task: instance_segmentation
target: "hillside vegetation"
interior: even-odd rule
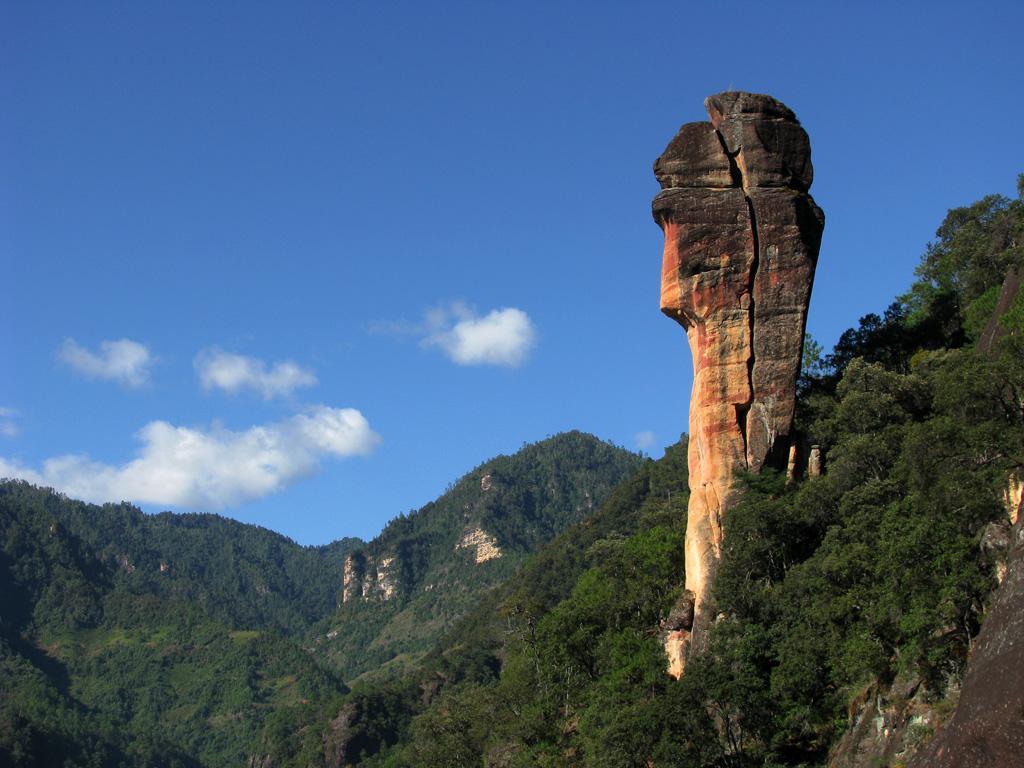
[[[437,500],[412,513],[394,518],[375,539],[351,553],[364,567],[362,582],[368,594],[342,604],[336,614],[318,625],[317,654],[329,666],[342,672],[347,680],[393,659],[398,667],[425,651],[490,589],[506,580],[528,556],[565,528],[588,517],[616,484],[637,469],[641,458],[579,432],[571,432],[525,447],[514,455],[497,457],[473,469]],[[380,578],[385,561],[388,596]],[[483,541],[482,550],[473,541]]]
[[[90,505],[17,481],[0,482],[0,765],[141,766],[244,765],[267,743],[307,766],[323,759],[322,736],[308,727],[330,721],[345,704],[344,671],[329,651],[345,646],[363,648],[412,604],[425,628],[389,648],[383,641],[349,667],[389,661],[401,650],[428,648],[486,590],[513,570],[527,554],[574,520],[583,519],[620,479],[635,469],[641,458],[581,433],[568,433],[526,447],[516,455],[496,458],[484,465],[495,492],[481,498],[480,468],[459,481],[443,498],[394,521],[371,543],[348,539],[320,547],[302,547],[273,532],[210,515],[146,515],[130,505]],[[394,552],[404,559],[401,586],[391,600],[360,602],[338,612],[346,554],[356,549],[363,552]],[[479,564],[456,544],[466,525],[487,526],[504,556]],[[434,587],[429,600],[414,601],[426,576]],[[324,647],[324,627],[329,627],[338,645]]]
[[[216,605],[212,614],[201,607],[211,599],[228,593],[228,585],[211,579],[205,584],[153,586],[139,575],[143,560],[129,561],[122,551],[108,557],[71,530],[68,523],[91,518],[99,530],[109,521],[142,517],[136,509],[83,505],[18,481],[0,484],[0,741],[0,763],[19,765],[161,765],[174,766],[238,764],[244,757],[244,745],[258,730],[298,709],[327,705],[346,690],[339,678],[318,667],[305,651],[271,629],[227,623],[215,617],[253,610],[239,589],[232,606]],[[259,541],[267,532],[250,530],[251,537]],[[223,541],[214,552],[231,548]],[[196,600],[176,595],[179,589]],[[227,569],[216,571],[224,579]]]

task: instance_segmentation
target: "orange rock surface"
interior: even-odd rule
[[[687,654],[701,650],[712,618],[708,603],[722,548],[724,515],[734,497],[733,483],[738,470],[758,471],[767,464],[786,469],[807,309],[824,221],[823,214],[807,192],[812,179],[809,141],[793,112],[769,96],[732,91],[707,98],[705,105],[712,121],[684,125],[653,167],[662,189],[653,202],[653,215],[665,234],[661,289],[661,309],[685,328],[693,358],[694,378],[689,420],[689,502],[685,550],[687,595],[693,603],[691,626],[675,628],[666,644],[671,674],[682,675]]]

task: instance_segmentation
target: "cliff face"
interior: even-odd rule
[[[732,484],[737,470],[759,471],[766,463],[786,469],[807,309],[825,217],[808,193],[813,175],[808,137],[791,110],[769,96],[727,91],[704,101],[711,122],[685,124],[653,166],[662,190],[653,201],[653,215],[665,234],[660,309],[685,327],[693,359],[694,383],[690,404],[689,479],[691,492],[686,533],[686,587],[692,610],[679,611],[693,618],[672,632],[666,641],[672,674],[681,675],[687,650],[701,648],[710,619],[705,608],[721,551],[723,515],[730,502]]]
[[[367,601],[374,600],[391,600],[398,591],[397,577],[393,574],[397,569],[394,555],[384,555],[378,559],[361,552],[354,552],[346,555],[343,570],[343,587],[341,592],[342,604],[357,600]]]
[[[464,533],[455,549],[466,549],[473,551],[474,562],[478,564],[501,557],[503,553],[495,537],[478,526]]]

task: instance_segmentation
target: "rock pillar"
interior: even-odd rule
[[[808,193],[813,175],[808,137],[792,111],[770,96],[728,91],[704,101],[711,121],[685,124],[653,166],[662,190],[653,201],[653,214],[664,235],[660,309],[685,328],[693,360],[694,382],[690,403],[688,456],[690,492],[685,550],[687,600],[692,603],[692,622],[671,632],[666,642],[672,674],[682,675],[686,654],[701,650],[711,618],[707,607],[723,541],[723,516],[734,496],[733,481],[738,470],[758,471],[767,464],[786,469],[808,303],[824,222],[823,214]]]

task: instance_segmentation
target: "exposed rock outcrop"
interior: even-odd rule
[[[343,568],[343,582],[341,598],[342,604],[357,600],[368,601],[373,599],[386,600],[392,599],[398,591],[398,578],[395,574],[397,567],[396,560],[393,555],[380,556],[379,560],[360,551],[346,555]]]
[[[394,573],[395,568],[395,556],[386,556],[381,558],[377,566],[376,580],[373,587],[377,595],[384,600],[389,600],[396,594],[398,587],[398,580]]]
[[[500,558],[503,554],[495,537],[485,531],[481,527],[477,527],[464,533],[456,547],[458,549],[469,549],[473,550],[474,562],[478,564],[494,559]]]
[[[1008,329],[1002,326],[1000,321],[1010,309],[1024,284],[1024,270],[1016,266],[1011,266],[1006,273],[995,307],[978,341],[977,346],[978,351],[983,354],[991,354],[1000,338],[1008,334]]]
[[[703,607],[709,596],[721,550],[723,515],[731,500],[733,479],[738,470],[758,471],[767,463],[786,469],[807,310],[825,217],[807,192],[813,178],[808,137],[791,110],[769,96],[728,91],[704,101],[711,121],[685,124],[653,166],[662,189],[653,202],[653,215],[665,234],[660,309],[685,327],[693,357],[694,383],[690,404],[689,479],[691,492],[686,533],[686,588],[694,597],[693,624],[675,631],[670,669],[681,674],[686,650],[700,650],[710,619]]]
[[[343,571],[342,603],[347,603],[362,598],[363,580],[365,573],[365,557],[351,553],[345,556]]]
[[[812,445],[810,449],[808,460],[807,473],[809,477],[819,477],[822,473],[822,463],[820,446],[816,445]]]
[[[1024,510],[1024,478],[1013,475],[1009,479],[1003,495],[1004,504],[1006,508],[1008,521],[1011,526],[1020,523],[1022,510]]]
[[[662,624],[662,644],[669,660],[668,673],[677,679],[682,675],[685,661],[685,654],[693,624],[694,612],[694,595],[689,591],[685,589]]]
[[[891,685],[882,685],[876,682],[868,686],[849,703],[848,728],[832,749],[828,763],[828,768],[871,768],[904,765],[906,759],[933,730],[938,720],[938,715],[933,705],[928,701],[925,688],[918,676],[898,677]]]
[[[357,745],[353,744],[358,735],[358,721],[363,714],[356,702],[347,702],[339,711],[336,717],[330,720],[322,736],[324,765],[330,768],[343,768],[354,763],[359,758]]]

